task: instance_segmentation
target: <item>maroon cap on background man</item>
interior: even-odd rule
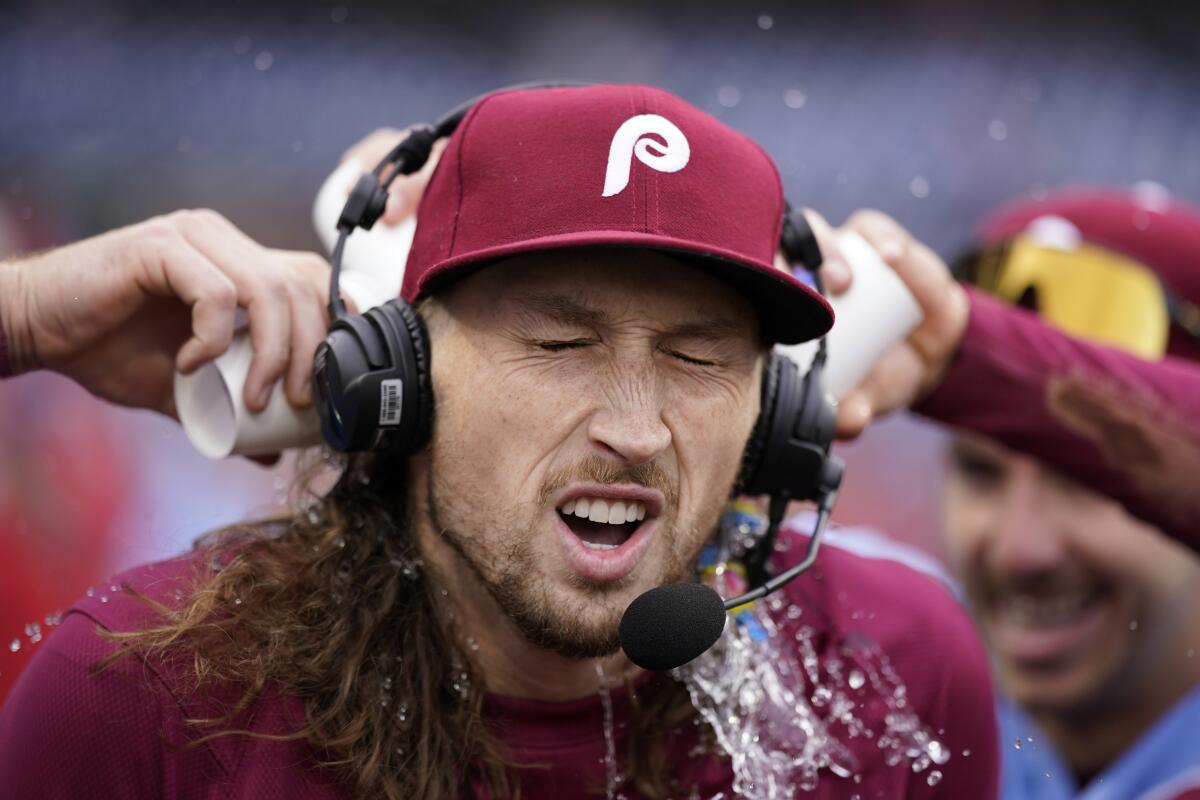
[[[833,323],[832,310],[818,292],[772,264],[779,246],[784,204],[778,170],[756,143],[665,91],[635,84],[510,90],[489,95],[472,108],[449,141],[421,201],[401,294],[411,303],[468,271],[518,253],[584,246],[649,247],[685,258],[745,293],[758,311],[765,336],[788,344],[821,336]]]
[[[1019,234],[1040,217],[1053,216],[1066,219],[1078,230],[1083,240],[1124,255],[1152,269],[1165,286],[1180,298],[1200,307],[1200,209],[1175,197],[1159,184],[1144,183],[1128,188],[1100,187],[1072,187],[1052,192],[1041,198],[1025,198],[1005,206],[986,217],[979,227],[979,239],[985,244],[994,244]],[[1167,352],[1177,356],[1200,360],[1200,345],[1190,336],[1182,335],[1173,326]]]

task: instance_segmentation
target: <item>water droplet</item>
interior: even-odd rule
[[[765,31],[771,29],[774,25],[774,18],[769,14],[763,13],[758,16],[757,20],[757,24],[760,29]]]
[[[806,94],[802,89],[796,88],[788,88],[783,95],[783,101],[786,106],[791,109],[798,109],[803,108],[806,103]]]
[[[1006,124],[1000,120],[992,120],[988,126],[988,133],[990,138],[998,142],[1003,141],[1007,138],[1008,132]]]
[[[851,688],[856,690],[862,688],[866,681],[865,675],[859,670],[855,669],[850,672],[848,678],[848,684]]]
[[[94,596],[95,594],[95,590],[93,587],[89,587],[86,591],[86,596],[90,598]]]
[[[909,190],[914,197],[921,199],[928,197],[930,190],[930,185],[927,179],[918,175],[911,180],[909,186]]]
[[[1013,747],[1018,750],[1020,750],[1022,746],[1021,741],[1018,736],[1013,743]]]
[[[242,600],[240,597],[236,597],[235,596],[234,601],[235,606],[239,606],[242,604]]]
[[[799,605],[791,605],[786,612],[786,617],[791,620],[799,619],[802,615],[803,611]]]
[[[965,749],[962,751],[962,755],[965,759],[965,757],[970,757],[971,753],[971,749]]]
[[[943,774],[938,770],[932,770],[927,777],[927,784],[930,786],[935,786],[942,780]]]
[[[109,599],[107,595],[101,595],[100,597],[100,601],[103,605],[104,604],[108,603]]]
[[[273,64],[273,55],[268,51],[262,51],[255,57],[254,66],[257,71],[264,72],[270,70]]]
[[[733,108],[739,105],[741,100],[741,95],[740,91],[736,86],[730,85],[726,85],[719,88],[717,94],[717,100],[720,105],[725,108]]]
[[[1029,743],[1033,743],[1034,741],[1034,737],[1032,736],[1027,736],[1025,740]]]
[[[13,638],[9,646],[10,652],[14,653],[18,652],[21,648],[21,643],[19,638]]]
[[[334,7],[331,11],[331,20],[335,23],[345,22],[349,15],[348,7],[339,5]]]
[[[1129,631],[1137,631],[1139,622],[1135,619],[1130,621],[1129,626]]]
[[[1165,212],[1172,205],[1172,192],[1164,185],[1154,181],[1139,181],[1131,188],[1131,193],[1134,203],[1144,210],[1154,212]]]

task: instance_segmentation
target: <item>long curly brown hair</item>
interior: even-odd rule
[[[145,655],[186,653],[198,692],[218,684],[241,689],[241,699],[225,718],[190,720],[205,733],[195,743],[225,734],[307,741],[323,765],[343,771],[356,798],[462,798],[477,783],[499,798],[517,794],[512,765],[501,742],[488,728],[483,713],[485,682],[460,642],[436,578],[423,564],[408,512],[404,458],[386,452],[351,457],[333,487],[296,514],[224,528],[197,541],[214,567],[176,609],[153,602],[163,623],[140,631],[107,634],[127,645],[99,666],[134,651]],[[663,797],[671,790],[665,754],[670,738],[695,716],[685,689],[667,676],[657,676],[630,694],[633,706],[625,764],[626,786],[648,797]],[[254,703],[266,688],[304,699],[305,726],[283,737],[229,729],[230,720]]]

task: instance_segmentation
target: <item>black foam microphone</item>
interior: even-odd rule
[[[835,492],[827,492],[820,500],[815,524],[804,558],[797,564],[748,592],[724,601],[716,591],[702,584],[668,584],[643,592],[626,608],[619,626],[619,637],[623,651],[633,663],[647,670],[666,671],[685,665],[711,648],[721,636],[727,619],[727,611],[757,600],[779,589],[810,568],[815,561],[824,529],[833,505]],[[771,530],[764,541],[774,542]],[[779,519],[772,519],[771,526],[778,527]]]

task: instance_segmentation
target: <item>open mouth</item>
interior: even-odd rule
[[[571,532],[590,550],[599,551],[615,550],[630,539],[646,517],[646,504],[637,500],[617,500],[595,497],[579,497],[568,501],[558,509],[558,513]]]
[[[987,628],[999,652],[1007,658],[1030,667],[1065,663],[1064,659],[1075,658],[1093,647],[1116,611],[1116,602],[1111,589],[1100,582],[1088,582],[1083,584],[1056,587],[1052,590],[1023,590],[999,592],[992,596],[987,617]]]

